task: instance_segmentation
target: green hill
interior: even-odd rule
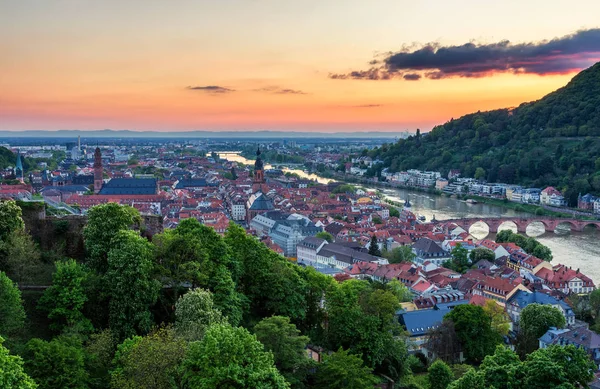
[[[490,182],[504,182],[537,187],[554,186],[564,191],[571,204],[576,203],[578,193],[600,193],[600,62],[577,75],[564,87],[535,102],[525,103],[514,109],[502,109],[470,114],[435,127],[431,132],[423,135],[419,134],[391,145],[385,145],[370,152],[371,156],[380,158],[394,172],[413,168],[440,171],[445,174],[451,169],[459,169],[464,177],[480,177]]]

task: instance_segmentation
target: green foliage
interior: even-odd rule
[[[504,308],[499,305],[493,300],[487,300],[483,308],[484,312],[490,317],[491,321],[491,328],[497,333],[502,336],[507,336],[510,328],[510,319]]]
[[[280,315],[289,317],[293,320],[301,320],[305,317],[307,307],[306,302],[307,284],[301,276],[300,267],[291,263],[283,257],[274,252],[255,238],[247,234],[243,228],[231,223],[225,235],[225,242],[231,249],[237,263],[241,264],[241,270],[240,275],[237,279],[237,290],[246,297],[248,304],[248,310],[245,316],[245,323],[254,324],[262,318],[274,315]]]
[[[21,208],[17,205],[15,201],[11,200],[2,200],[0,203],[0,242],[5,241],[8,236],[15,232],[24,230],[24,223],[22,217],[22,212]]]
[[[258,340],[264,345],[266,350],[273,353],[275,365],[278,370],[291,385],[294,388],[303,388],[306,377],[308,373],[308,369],[312,366],[311,360],[307,356],[305,349],[309,340],[308,336],[301,336],[295,325],[290,323],[289,318],[281,316],[274,316],[261,320],[254,328],[254,332]]]
[[[176,329],[178,334],[188,341],[192,341],[201,340],[206,330],[213,324],[223,324],[226,320],[221,313],[221,311],[215,308],[211,292],[200,288],[189,291],[178,299],[175,309],[176,319]]]
[[[523,249],[527,253],[535,256],[539,258],[548,262],[552,260],[552,254],[550,249],[540,243],[535,239],[530,237],[526,237],[522,235],[514,233],[509,230],[502,230],[497,234],[496,238],[496,242],[501,243],[514,243]]]
[[[396,218],[400,217],[400,211],[395,207],[390,207],[389,209],[389,213],[390,217],[396,217]]]
[[[353,194],[356,193],[356,187],[352,186],[354,185],[347,184],[343,184],[336,187],[332,190],[332,193],[337,194],[349,193]]]
[[[495,253],[491,250],[487,248],[483,247],[478,247],[474,249],[469,253],[469,260],[470,258],[472,264],[476,264],[478,261],[482,260],[486,260],[493,263],[495,259]]]
[[[195,287],[207,289],[212,292],[215,305],[228,319],[232,325],[237,325],[242,319],[242,297],[236,290],[235,280],[240,276],[241,266],[237,260],[231,256],[231,251],[226,241],[211,228],[200,224],[196,219],[186,219],[181,222],[176,229],[167,231],[154,237],[153,241],[156,247],[156,261],[159,266],[160,275],[165,281],[173,286],[177,296],[184,288],[180,286],[187,283]]]
[[[444,266],[455,271],[459,273],[463,273],[467,271],[470,266],[468,256],[468,250],[459,243],[453,249],[451,253],[452,255],[452,259],[444,263]]]
[[[381,217],[377,216],[373,216],[372,218],[372,222],[377,225],[379,224],[383,224],[383,219],[382,221]]]
[[[141,223],[141,218],[138,211],[134,208],[129,206],[124,206],[114,203],[107,203],[90,208],[88,212],[88,221],[83,231],[86,248],[88,252],[90,266],[102,275],[108,268],[107,260],[108,254],[113,246],[113,238],[122,230],[126,230]]]
[[[379,381],[372,373],[371,369],[363,364],[363,362],[359,356],[351,354],[348,350],[343,350],[341,347],[338,351],[330,355],[325,355],[321,364],[318,368],[316,375],[316,383],[318,388],[341,389],[372,389]]]
[[[44,265],[40,259],[40,251],[28,233],[23,230],[16,230],[6,237],[5,241],[0,241],[0,270],[4,270],[15,282],[22,283],[33,283],[42,276],[43,278]]]
[[[275,367],[272,353],[264,351],[263,345],[256,338],[243,328],[235,328],[228,325],[217,324],[210,327],[201,341],[191,343],[182,365],[183,380],[184,386],[196,389],[231,388],[249,388],[280,389],[289,388],[289,385]]]
[[[153,255],[152,251],[153,247],[146,239],[140,237],[135,231],[121,230],[111,239],[112,247],[108,254],[108,269],[105,277],[110,298],[109,307],[109,316],[110,328],[118,339],[124,339],[137,334],[148,332],[153,325],[152,316],[149,309],[157,300],[160,284],[150,276],[154,267],[152,261]]]
[[[500,389],[523,389],[527,388],[542,389],[552,388],[559,389],[573,389],[579,387],[585,387],[592,380],[596,365],[590,359],[585,350],[572,345],[566,346],[553,345],[545,349],[541,349],[529,354],[523,363],[514,352],[502,346],[498,346],[494,354],[486,357],[477,372],[472,369],[448,387],[451,389],[491,388]]]
[[[489,389],[490,387],[486,386],[484,376],[480,373],[479,373],[472,368],[470,368],[461,378],[451,383],[448,387],[448,389]]]
[[[381,257],[382,255],[381,251],[378,245],[378,241],[376,235],[372,235],[370,242],[369,249],[368,253],[374,256]]]
[[[0,388],[7,389],[36,389],[38,386],[25,372],[23,368],[23,360],[18,356],[10,355],[8,350],[3,345],[4,339],[0,336]]]
[[[90,321],[86,318],[82,312],[87,299],[85,284],[88,277],[88,272],[79,264],[70,258],[65,262],[55,262],[56,270],[53,275],[52,285],[46,290],[39,302],[38,308],[48,312],[48,317],[52,322],[49,327],[54,331],[61,332],[66,331],[76,333],[86,334],[93,331],[93,327]]]
[[[325,231],[322,231],[318,233],[314,236],[317,238],[323,239],[330,243],[333,242],[333,237],[330,233]]]
[[[558,308],[548,305],[534,304],[527,305],[521,312],[519,320],[519,328],[517,348],[520,355],[523,356],[532,352],[538,348],[538,339],[546,333],[550,327],[563,328],[566,324],[565,318]]]
[[[403,339],[393,337],[400,331],[395,318],[395,313],[399,307],[399,300],[391,291],[357,280],[349,280],[342,283],[333,285],[327,292],[325,300],[325,306],[328,317],[326,342],[329,349],[335,350],[341,347],[363,357],[365,364],[379,372],[387,375],[394,379],[402,377],[408,369],[406,362],[406,347]]]
[[[89,385],[91,389],[105,389],[109,387],[110,379],[109,370],[111,367],[116,348],[116,343],[110,330],[106,329],[100,332],[90,335],[85,347],[85,351],[87,356],[86,361],[86,371],[89,375]]]
[[[388,252],[384,253],[384,257],[391,263],[395,263],[412,262],[416,256],[412,250],[411,246],[406,245],[404,246],[400,246],[395,248]]]
[[[0,271],[0,335],[10,335],[23,327],[25,315],[21,293],[17,286],[5,273]]]
[[[491,328],[492,319],[486,313],[482,307],[473,305],[459,305],[444,317],[444,320],[452,320],[455,330],[464,352],[464,356],[469,363],[479,363],[483,360],[485,356],[493,353],[496,346],[501,343],[502,339],[500,335]]]
[[[385,161],[382,167],[390,167],[392,171],[401,171],[413,168],[446,172],[452,169],[459,169],[463,176],[484,178],[491,182],[502,182],[540,187],[551,185],[563,190],[571,206],[575,205],[578,193],[592,190],[599,194],[600,188],[592,188],[590,184],[600,171],[595,162],[600,155],[600,114],[596,108],[600,103],[600,63],[578,75],[566,86],[535,102],[522,104],[517,108],[473,113],[437,126],[427,134],[400,140],[394,144],[373,150],[369,156]],[[572,165],[574,170],[568,172]]]
[[[186,353],[186,342],[177,336],[173,330],[167,327],[158,329],[142,338],[137,337],[132,341],[126,341],[123,347],[119,347],[119,351],[113,362],[115,367],[111,372],[111,388],[118,389],[135,389],[139,388],[156,389],[170,389],[179,387],[179,367]]]
[[[85,369],[85,354],[81,342],[77,338],[71,337],[58,337],[49,342],[35,338],[31,340],[27,343],[24,357],[25,361],[25,368],[27,372],[39,385],[40,389],[88,389],[88,378]]]
[[[436,360],[436,361],[432,363],[428,370],[429,389],[446,389],[451,382],[454,381],[454,375],[451,369],[447,364],[440,360]]]

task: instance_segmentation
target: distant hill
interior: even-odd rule
[[[398,137],[402,137],[406,134],[399,132],[369,131],[345,132],[308,132],[286,131],[178,131],[146,131],[114,130],[107,129],[103,130],[66,130],[46,131],[42,130],[12,131],[6,131],[0,130],[0,138],[69,138],[74,139],[80,136],[83,138],[109,138],[114,139],[137,138],[144,138],[211,139],[234,139],[238,140],[245,139],[319,139],[323,138],[332,139],[371,139],[375,138],[382,139],[393,139]]]
[[[16,155],[9,150],[9,149],[0,146],[0,169],[5,169],[8,167],[14,167],[16,163]]]
[[[460,169],[463,176],[480,177],[490,182],[503,182],[539,187],[551,185],[565,191],[571,204],[576,203],[578,193],[600,192],[600,62],[574,77],[567,85],[537,101],[522,104],[517,108],[473,113],[437,126],[429,133],[415,135],[391,145],[385,145],[371,152],[371,156],[377,156],[384,160],[384,166],[396,171],[414,168],[440,171],[444,174],[451,169]]]

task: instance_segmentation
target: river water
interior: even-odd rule
[[[553,264],[561,263],[579,269],[585,274],[592,278],[596,283],[600,283],[600,230],[590,226],[584,232],[571,232],[567,226],[562,225],[555,231],[545,231],[543,226],[539,223],[528,226],[527,235],[534,237],[553,251]],[[476,204],[468,204],[462,200],[403,189],[389,189],[379,189],[388,199],[403,203],[407,198],[412,206],[411,210],[416,214],[425,216],[428,222],[434,217],[438,220],[462,218],[528,216],[532,215],[497,206],[480,203]],[[495,238],[494,234],[489,234],[486,224],[476,223],[469,232],[478,239],[482,239],[487,236],[491,239]],[[321,183],[327,183],[332,180],[324,178],[296,169],[281,169],[285,172],[295,173],[302,177],[315,180]],[[235,153],[218,153],[221,158],[248,164],[255,163]],[[502,224],[499,229],[509,229],[516,232],[516,225],[509,223]]]

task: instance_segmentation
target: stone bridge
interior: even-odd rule
[[[527,218],[519,217],[500,217],[496,218],[469,218],[459,219],[441,220],[438,222],[452,222],[464,229],[468,231],[473,224],[481,222],[487,225],[490,233],[497,233],[499,226],[506,222],[513,222],[517,227],[517,231],[521,233],[525,233],[528,226],[533,223],[541,223],[547,232],[554,232],[559,225],[565,225],[570,227],[571,231],[582,232],[584,228],[590,225],[600,229],[600,220],[585,220],[558,218],[538,217],[531,217]]]

